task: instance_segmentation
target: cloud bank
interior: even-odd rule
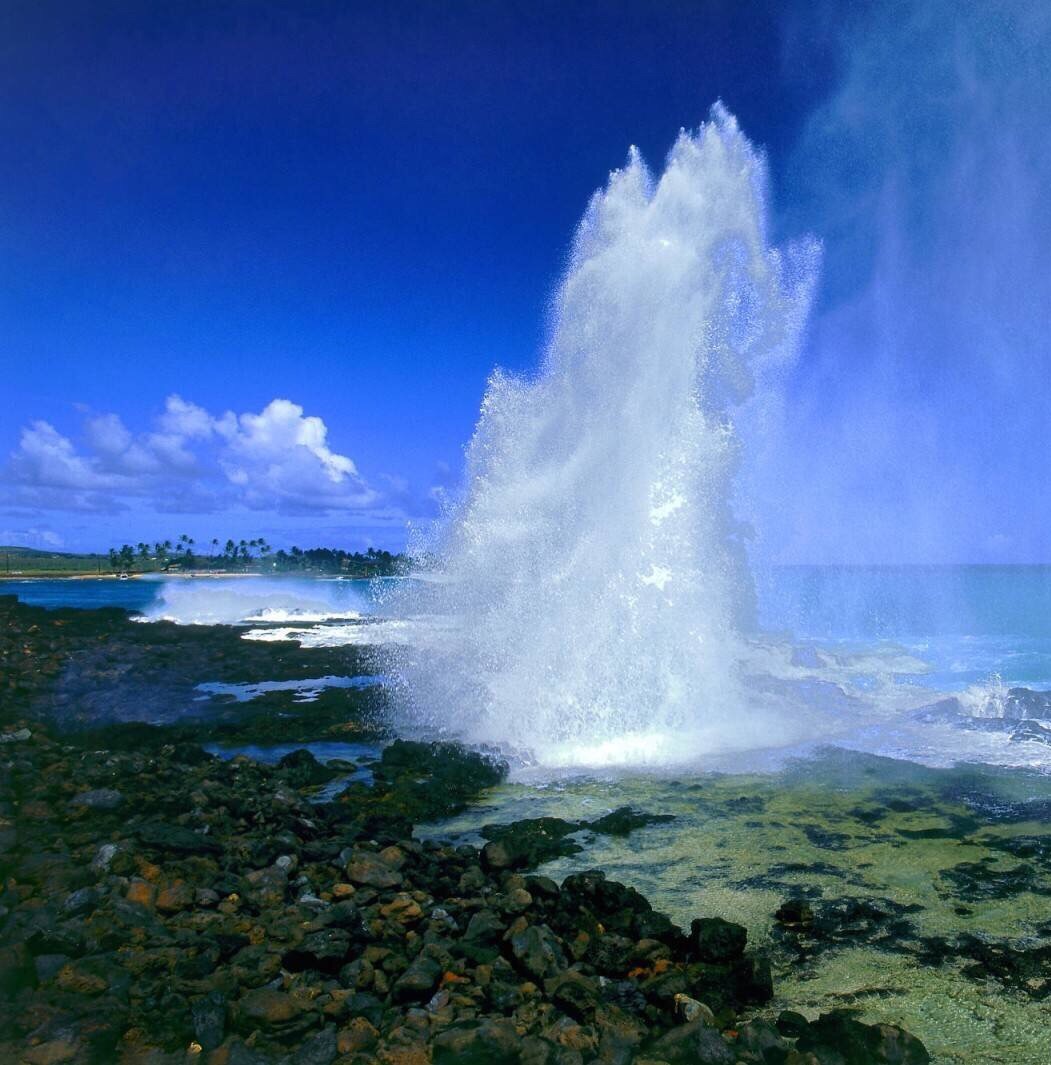
[[[240,509],[290,515],[319,514],[382,521],[398,514],[402,501],[389,478],[379,488],[365,481],[350,457],[331,449],[325,422],[289,400],[277,397],[257,413],[213,413],[177,395],[171,395],[149,431],[134,433],[117,414],[84,411],[82,439],[76,443],[45,420],[32,421],[22,429],[19,443],[2,472],[12,506],[29,510],[111,514],[129,510],[187,514],[205,514]]]

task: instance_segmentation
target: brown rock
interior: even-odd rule
[[[411,923],[423,917],[423,911],[418,902],[414,900],[412,896],[400,891],[391,902],[381,907],[380,912],[384,918],[392,919],[401,923]]]
[[[108,981],[102,976],[77,967],[75,963],[64,965],[57,975],[56,983],[62,990],[77,994],[90,995],[102,994],[108,987]]]
[[[397,887],[402,884],[403,878],[399,873],[380,857],[366,852],[359,852],[349,860],[346,870],[347,876],[352,883],[382,889]]]
[[[156,890],[153,885],[143,880],[136,879],[130,883],[126,894],[127,900],[150,909],[154,907],[156,899]]]
[[[188,884],[178,879],[159,893],[156,899],[156,908],[162,912],[175,913],[191,907],[194,902],[194,889]]]
[[[280,1026],[293,1020],[302,1012],[303,1004],[287,993],[264,987],[250,991],[240,1000],[240,1011],[243,1018],[266,1027]]]
[[[379,857],[391,867],[396,870],[400,870],[406,861],[406,855],[398,846],[389,846],[379,851]]]
[[[72,1060],[77,1055],[79,1048],[77,1044],[60,1038],[33,1046],[22,1052],[21,1061],[27,1065],[55,1065]]]
[[[351,1021],[348,1027],[339,1032],[337,1036],[337,1047],[339,1054],[344,1055],[367,1051],[374,1049],[379,1037],[379,1033],[368,1020],[363,1017],[358,1017]]]

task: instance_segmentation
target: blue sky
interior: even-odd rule
[[[695,126],[720,97],[769,155],[778,238],[812,232],[825,242],[825,265],[813,323],[785,391],[785,417],[755,449],[741,502],[770,558],[823,561],[1048,561],[1046,411],[1051,263],[1048,212],[1039,192],[1051,170],[1046,134],[1048,17],[1025,1],[964,16],[947,0],[849,5],[720,2],[556,3],[63,3],[13,0],[0,11],[0,416],[0,541],[87,549],[187,532],[202,540],[263,534],[276,543],[399,546],[406,521],[432,518],[440,493],[454,491],[487,376],[495,365],[526,372],[537,364],[548,300],[587,197],[634,143],[657,166],[681,126]]]

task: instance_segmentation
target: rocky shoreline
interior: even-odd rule
[[[543,819],[490,828],[484,847],[413,838],[413,825],[453,815],[507,773],[499,759],[449,744],[389,743],[369,771],[324,802],[317,791],[355,769],[296,750],[275,765],[210,756],[198,741],[216,722],[156,724],[76,719],[79,731],[58,730],[55,697],[69,710],[71,674],[104,691],[98,661],[146,663],[159,647],[184,645],[228,667],[223,679],[253,680],[252,649],[235,665],[237,647],[151,626],[132,626],[116,612],[36,612],[4,602],[0,720],[0,1060],[36,1065],[118,1062],[128,1065],[334,1065],[509,1062],[524,1065],[745,1065],[912,1065],[930,1060],[920,1041],[893,1025],[865,1025],[843,1010],[808,1020],[798,1013],[771,1011],[771,968],[738,924],[699,913],[687,933],[655,910],[640,893],[591,869],[556,882],[528,871],[551,853],[565,853],[576,830],[626,835],[655,817],[625,808],[586,823]],[[290,724],[292,735],[340,727],[378,736],[376,721],[354,713],[353,693],[346,691],[340,718]],[[276,735],[283,718],[272,709],[225,721],[235,735]],[[167,692],[201,677],[175,654]],[[317,662],[284,663],[310,677]]]
[[[311,803],[309,789],[330,773],[302,751],[271,768],[240,757],[224,762],[192,746],[166,746],[148,753],[89,750],[70,746],[36,722],[3,734],[2,774],[4,891],[0,899],[0,963],[4,994],[0,1059],[39,1065],[61,1062],[206,1062],[210,1065],[467,1062],[577,1063],[782,1062],[786,1065],[928,1061],[919,1041],[890,1026],[865,1026],[840,1011],[809,1022],[797,1014],[747,1018],[772,995],[769,965],[747,949],[745,929],[717,918],[698,918],[686,935],[633,890],[591,871],[556,882],[511,871],[505,852],[413,840],[411,821],[460,809],[478,789],[499,781],[505,766],[454,747],[394,742],[375,767],[375,784],[330,803]]]

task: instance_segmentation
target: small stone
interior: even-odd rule
[[[148,910],[152,910],[153,904],[157,899],[157,888],[143,880],[136,879],[129,884],[127,893],[125,897],[128,901],[136,903],[140,906],[145,906]]]
[[[809,1028],[809,1022],[805,1016],[795,1011],[785,1010],[780,1013],[776,1022],[779,1032],[783,1035],[790,1038],[797,1038],[805,1034]]]
[[[98,891],[90,887],[86,887],[73,892],[66,898],[63,904],[63,909],[66,914],[72,916],[79,916],[90,912],[97,907],[100,897]]]
[[[321,1031],[308,1038],[294,1053],[291,1059],[292,1065],[332,1065],[338,1054],[338,1045],[336,1031],[334,1026],[328,1026]]]
[[[496,943],[503,936],[506,926],[504,920],[491,910],[484,909],[477,912],[471,917],[464,935],[464,940],[486,944]]]
[[[91,866],[92,870],[97,873],[104,873],[108,871],[112,863],[118,852],[118,845],[111,843],[101,845],[92,861]]]
[[[653,1057],[671,1062],[688,1062],[692,1065],[734,1065],[737,1057],[718,1032],[699,1019],[669,1030],[652,1045]]]
[[[484,846],[482,852],[482,859],[488,869],[496,871],[508,868],[513,864],[513,859],[509,848],[499,841],[491,841]]]
[[[181,880],[177,880],[163,890],[157,895],[155,904],[157,909],[165,913],[176,913],[192,907],[195,896],[194,889],[188,884]]]
[[[351,942],[350,934],[346,930],[335,927],[329,927],[310,933],[295,947],[283,955],[282,964],[288,971],[295,972],[314,970],[335,974],[339,972],[350,950]]]
[[[108,981],[99,974],[90,971],[73,963],[68,963],[57,973],[56,984],[64,991],[85,995],[99,995],[108,988]]]
[[[599,1003],[601,996],[600,988],[596,981],[572,969],[559,978],[552,991],[552,1000],[567,1013],[581,1020],[586,1019]]]
[[[203,1050],[210,1051],[218,1047],[224,1039],[227,1013],[225,996],[216,990],[191,1004],[191,1015],[195,1036]]]
[[[391,919],[403,924],[413,923],[423,917],[422,907],[407,893],[399,892],[391,902],[381,907],[380,912],[384,918]]]
[[[80,792],[69,801],[71,805],[99,811],[109,811],[116,810],[123,802],[123,794],[115,789],[103,788]]]
[[[425,1008],[428,1012],[433,1013],[446,1007],[449,1003],[451,999],[451,994],[448,990],[443,988],[436,992],[427,1003]]]
[[[403,880],[402,875],[376,855],[365,852],[358,852],[348,863],[346,869],[347,877],[352,883],[382,889],[401,886]]]
[[[511,949],[514,957],[525,972],[537,979],[543,980],[558,973],[567,967],[566,958],[556,937],[546,925],[531,925],[511,937]]]
[[[406,860],[406,854],[399,846],[390,846],[383,849],[379,852],[379,856],[387,865],[396,870],[400,870],[403,866]]]
[[[674,1006],[676,1014],[682,1021],[687,1023],[697,1020],[701,1020],[706,1024],[714,1026],[715,1022],[714,1014],[708,1006],[701,1002],[684,994],[680,993],[674,996]]]
[[[18,730],[0,734],[0,744],[8,744],[18,742],[23,742],[31,738],[32,732],[27,728],[24,727]]]
[[[529,891],[522,888],[516,888],[508,892],[505,903],[505,909],[513,913],[520,913],[528,909],[533,903],[533,898]]]
[[[239,1005],[240,1015],[252,1023],[268,1027],[280,1026],[296,1019],[305,1007],[301,1002],[289,994],[269,988],[265,987],[249,991],[242,998]]]
[[[379,1034],[375,1027],[363,1017],[355,1017],[348,1026],[337,1034],[337,1049],[339,1054],[346,1055],[369,1051],[375,1046],[379,1038]]]
[[[414,999],[421,999],[430,995],[437,984],[441,975],[441,967],[435,960],[420,954],[393,985],[393,993],[396,1001],[402,1002]]]

